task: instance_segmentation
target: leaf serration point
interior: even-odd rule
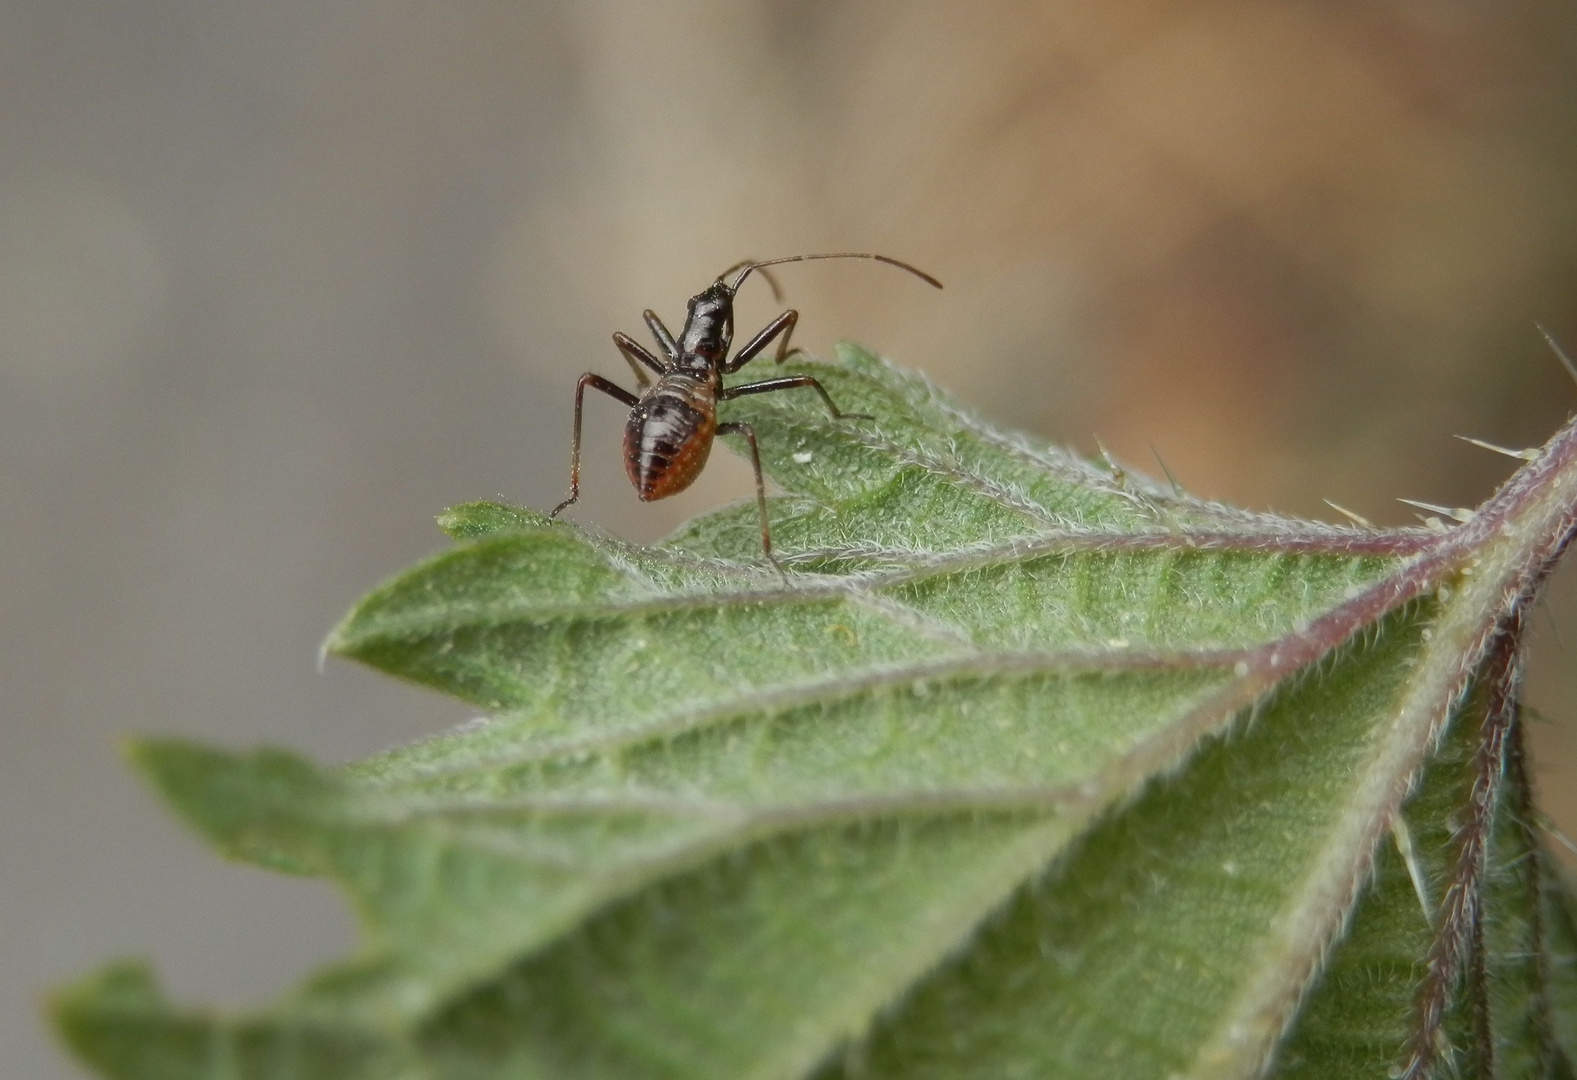
[[[1475,511],[1465,508],[1453,508],[1411,499],[1398,497],[1397,501],[1434,513],[1439,514],[1465,524],[1470,522],[1474,519]]]
[[[1348,518],[1360,528],[1371,529],[1375,527],[1369,519],[1329,499],[1322,499],[1326,504]]]
[[[1455,438],[1480,448],[1521,461],[1536,461],[1541,452],[1539,448],[1512,449],[1474,437],[1456,434]]]

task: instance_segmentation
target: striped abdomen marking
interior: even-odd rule
[[[715,398],[709,388],[692,380],[668,377],[653,386],[631,413],[625,432],[625,460],[629,477],[641,501],[654,501],[677,493],[689,487],[706,463],[715,433]]]

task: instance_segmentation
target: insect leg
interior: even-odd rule
[[[763,477],[756,437],[752,427],[746,422],[727,422],[717,425],[716,434],[738,433],[744,437],[749,447],[754,475],[760,519],[761,535],[764,555],[782,573],[781,568],[772,554],[769,520]]]
[[[769,379],[727,388],[720,395],[722,401],[738,397],[803,387],[814,389],[819,395],[834,419],[875,419],[870,414],[856,413],[845,413],[840,411],[824,387],[813,377],[801,375]]]
[[[788,355],[788,343],[798,319],[798,311],[789,309],[775,319],[737,351],[736,356],[723,367],[724,374],[737,371],[766,348],[769,344],[781,334],[775,360],[781,364]]]
[[[548,517],[553,518],[566,508],[578,501],[580,482],[580,458],[584,391],[589,386],[602,391],[632,408],[640,402],[638,397],[601,376],[587,372],[579,378],[576,389],[573,425],[571,471],[571,491],[569,497],[554,508]]]
[[[641,345],[622,333],[614,332],[613,337],[615,345],[630,365],[637,379],[639,386],[643,389],[650,385],[650,380],[646,372],[639,365],[644,364],[661,376],[666,370],[665,365]]]
[[[670,360],[676,359],[678,355],[678,346],[673,336],[657,314],[652,309],[648,309],[643,312],[644,320],[662,349]]]

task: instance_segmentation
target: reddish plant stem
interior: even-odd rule
[[[1505,798],[1508,812],[1517,830],[1524,857],[1522,864],[1528,893],[1529,942],[1534,957],[1537,997],[1531,1003],[1539,1075],[1557,1076],[1556,1061],[1559,1055],[1550,1014],[1549,988],[1550,976],[1542,895],[1546,853],[1540,836],[1534,825],[1535,813],[1531,776],[1526,755],[1525,731],[1520,706],[1508,736]]]
[[[1453,994],[1462,977],[1465,962],[1472,960],[1476,1054],[1485,1076],[1492,1075],[1493,1036],[1489,1026],[1486,973],[1484,969],[1480,920],[1482,886],[1496,802],[1505,774],[1509,732],[1516,717],[1516,695],[1520,682],[1520,647],[1524,605],[1519,603],[1500,628],[1490,653],[1480,671],[1488,686],[1488,698],[1481,723],[1479,743],[1472,765],[1472,779],[1467,802],[1453,840],[1457,854],[1439,913],[1439,922],[1425,961],[1425,973],[1415,1000],[1412,1028],[1399,1074],[1400,1080],[1427,1080],[1440,1054],[1444,1019]]]
[[[1477,1076],[1489,1079],[1495,1077],[1495,1037],[1490,996],[1489,975],[1486,955],[1484,923],[1481,904],[1475,904],[1475,916],[1472,922],[1469,946],[1468,973],[1471,1001],[1474,1044],[1473,1054]]]

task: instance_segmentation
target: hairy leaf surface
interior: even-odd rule
[[[771,505],[780,570],[763,560],[753,502],[698,518],[659,547],[637,548],[520,507],[466,503],[439,519],[456,545],[369,595],[330,636],[328,650],[473,702],[488,719],[340,771],[278,750],[235,753],[166,740],[139,744],[136,762],[178,811],[229,857],[336,882],[361,918],[363,947],[258,1013],[232,1019],[170,1006],[143,967],[123,963],[61,994],[55,1012],[68,1043],[106,1075],[130,1078],[435,1078],[1156,1077],[1565,1076],[1576,1027],[1573,916],[1532,824],[1516,703],[1523,614],[1570,537],[1577,498],[1577,429],[1567,428],[1463,523],[1404,530],[1339,527],[1236,510],[987,425],[918,377],[845,345],[836,364],[804,363],[844,408],[876,419],[833,421],[811,393],[740,398],[723,417],[752,423],[780,494]]]

